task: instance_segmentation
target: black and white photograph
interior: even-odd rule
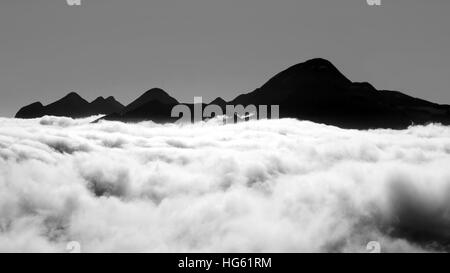
[[[189,253],[244,253],[444,253],[450,250],[450,0],[48,0],[0,0],[0,253],[186,253],[175,266],[208,270],[214,266],[214,261],[189,260]],[[271,267],[271,258],[256,258],[237,263],[236,267]]]

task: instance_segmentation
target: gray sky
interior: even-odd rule
[[[125,104],[152,87],[161,87],[181,101],[192,101],[195,94],[209,100],[219,96],[230,99],[240,93],[252,91],[280,71],[290,66],[314,57],[327,58],[353,81],[370,81],[377,89],[392,89],[437,102],[450,104],[450,0],[382,0],[382,7],[369,7],[364,0],[84,0],[81,7],[69,7],[65,0],[0,0],[0,116],[12,116],[22,106],[38,100],[47,104],[74,90],[89,100],[101,95],[106,96],[112,95]]]

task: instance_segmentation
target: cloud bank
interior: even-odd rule
[[[355,131],[290,119],[253,121],[223,126],[214,120],[193,125],[158,125],[151,123],[128,124],[104,121],[96,124],[89,123],[97,117],[77,120],[53,117],[30,120],[0,119],[0,252],[64,252],[68,241],[79,241],[83,252],[365,252],[368,241],[379,241],[384,252],[449,251],[450,236],[450,128],[438,125],[419,126],[400,131],[387,130]]]

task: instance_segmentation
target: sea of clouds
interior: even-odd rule
[[[438,125],[418,126],[401,131],[389,130],[356,131],[291,119],[253,121],[236,124],[223,125],[216,120],[191,125],[159,125],[148,122],[133,124],[105,121],[92,124],[96,117],[76,120],[56,117],[46,117],[32,120],[0,119],[0,252],[64,252],[69,241],[79,241],[83,252],[364,252],[369,241],[379,241],[382,252],[448,251],[450,243],[450,128]]]

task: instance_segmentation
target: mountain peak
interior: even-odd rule
[[[78,99],[76,100],[80,99],[84,100],[78,93],[74,92],[70,92],[70,93],[66,95],[63,99]]]
[[[106,98],[102,96],[97,97],[93,102],[92,100],[92,103],[97,102],[119,102],[112,96],[110,96]]]
[[[296,86],[315,84],[330,84],[334,86],[349,86],[352,82],[347,78],[328,60],[321,58],[314,58],[302,63],[297,64],[292,66],[273,77],[266,85],[276,84],[277,85],[287,85]]]
[[[63,104],[70,108],[71,107],[84,107],[90,103],[87,101],[78,94],[75,92],[71,92],[59,100],[55,102],[48,105],[50,107],[56,106],[58,107],[62,107],[56,105],[61,105]],[[63,111],[64,106],[59,110]]]
[[[101,102],[105,101],[105,98],[102,96],[97,97],[94,101],[90,102],[92,103]]]
[[[154,87],[156,88],[153,88],[145,92],[144,94],[161,94],[168,95],[168,93],[162,89],[160,88]]]
[[[41,115],[42,115],[43,109],[44,107],[41,102],[35,102],[31,104],[23,107],[19,110],[15,116],[17,118],[35,118],[37,114],[38,116]]]
[[[144,93],[141,97],[144,97],[149,100],[157,100],[163,103],[170,104],[177,104],[178,102],[173,98],[164,90],[160,88],[152,88]]]
[[[210,104],[213,104],[221,106],[221,105],[225,105],[226,103],[226,102],[223,98],[219,97],[218,97],[212,101],[211,102]]]
[[[232,104],[241,104],[246,105],[251,104],[256,101],[260,104],[266,105],[271,104],[276,104],[294,96],[304,102],[306,97],[311,98],[319,96],[324,97],[332,95],[338,95],[333,91],[344,90],[353,83],[348,79],[328,60],[321,58],[315,58],[292,66],[277,74],[273,77],[260,88],[252,92],[238,96],[232,101]]]
[[[91,111],[92,113],[97,114],[106,114],[106,115],[114,113],[120,112],[124,107],[121,103],[115,100],[114,97],[110,96],[106,99],[102,96],[100,96],[92,102],[90,103]]]
[[[328,60],[323,58],[313,58],[311,59],[310,59],[304,62],[304,63],[317,64],[332,65],[331,61]]]
[[[38,101],[39,102],[35,102],[27,106],[34,107],[43,107],[43,104],[42,103]]]
[[[140,107],[143,105],[153,101],[155,101],[159,102],[163,104],[170,105],[178,104],[178,101],[172,97],[165,91],[163,89],[157,88],[152,88],[146,92],[134,101],[127,106],[125,108],[123,111],[131,111]]]
[[[325,77],[329,80],[333,80],[337,83],[344,85],[348,85],[352,82],[344,76],[336,67],[332,62],[326,59],[320,58],[314,58],[302,63],[300,63],[289,68],[285,72],[289,71],[294,73],[298,76],[319,77]]]

